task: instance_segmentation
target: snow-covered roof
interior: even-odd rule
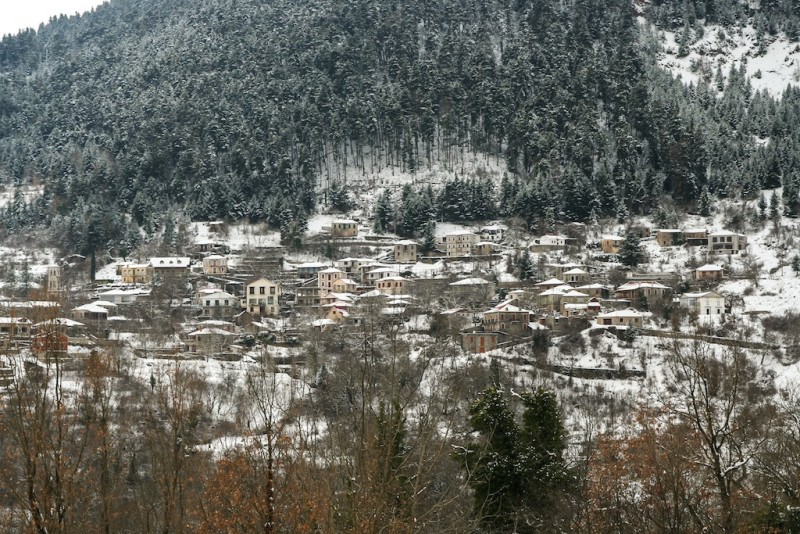
[[[509,303],[504,303],[501,305],[499,305],[484,313],[507,312],[529,312],[529,310],[518,307],[513,305]]]
[[[602,237],[602,240],[608,240],[617,241],[624,240],[625,238],[615,235],[606,235]]]
[[[354,302],[355,296],[349,293],[329,292],[325,297],[331,296],[339,301],[350,302]]]
[[[131,289],[112,289],[98,294],[99,297],[109,296],[126,296],[149,295],[151,290],[140,288],[133,288]]]
[[[385,296],[385,294],[376,289],[364,293],[359,296],[361,298],[381,297]]]
[[[232,327],[235,325],[232,323],[227,321],[219,320],[207,320],[197,323],[198,325],[211,326],[225,326]]]
[[[53,301],[14,301],[0,300],[0,307],[11,308],[55,308],[60,306],[60,303]]]
[[[155,268],[187,268],[190,264],[190,257],[154,257],[149,259],[149,264]]]
[[[334,267],[329,267],[318,272],[321,274],[344,273],[342,272],[345,272],[341,270]]]
[[[468,278],[454,282],[453,282],[448,285],[453,286],[460,286],[481,285],[486,285],[491,283],[487,280],[480,278],[474,277],[472,278]]]
[[[354,220],[350,219],[334,219],[331,224],[358,224],[358,222]]]
[[[91,313],[104,314],[108,315],[108,311],[105,307],[99,306],[93,303],[88,303],[77,307],[72,310],[75,311],[82,311]]]
[[[588,298],[590,296],[586,294],[578,291],[577,290],[573,290],[563,294],[562,296],[567,297],[584,297]]]
[[[599,318],[642,318],[650,314],[648,313],[639,312],[631,308],[626,309],[613,311],[605,313],[601,313],[596,316]]]
[[[540,293],[540,296],[560,295],[562,296],[567,293],[571,292],[573,287],[565,284],[563,285],[554,287]]]
[[[320,307],[327,308],[339,308],[339,309],[353,306],[353,303],[340,300],[337,300],[332,303],[324,305]]]
[[[622,291],[639,289],[643,288],[662,289],[670,289],[669,287],[664,285],[657,282],[637,282],[631,281],[623,284],[618,287],[616,291]]]
[[[238,335],[223,329],[210,327],[208,328],[203,328],[194,332],[190,333],[189,336],[207,336],[211,335],[226,336],[233,336]]]
[[[656,231],[660,233],[683,233],[684,231],[679,229],[671,228],[665,228],[661,229],[657,229]]]
[[[312,321],[312,326],[317,327],[327,326],[336,324],[336,322],[330,319],[324,318],[325,319],[321,319]]]
[[[411,240],[400,240],[393,243],[395,245],[417,245],[419,244],[415,241]]]
[[[718,293],[714,291],[706,291],[704,292],[698,292],[684,293],[681,298],[691,299],[692,298],[696,299],[703,298],[725,298]]]
[[[384,267],[378,267],[367,272],[367,274],[374,274],[387,273],[392,272],[397,273],[399,272],[397,268],[393,267],[386,266]]]
[[[211,298],[220,299],[218,298],[227,299],[234,299],[238,298],[229,293],[222,290],[216,289],[218,290],[207,291],[203,291],[199,296],[202,298]]]
[[[203,257],[203,260],[214,260],[225,259],[225,256],[214,254]]]
[[[354,285],[357,285],[357,282],[349,278],[342,278],[333,282],[336,284]]]
[[[389,277],[385,277],[381,280],[378,282],[385,281],[405,281],[408,279],[401,277],[403,276],[387,276]]]
[[[707,264],[697,268],[696,271],[701,272],[716,272],[723,271],[723,267],[712,264]]]
[[[29,319],[17,317],[0,317],[0,324],[30,324],[31,322]]]
[[[446,236],[468,235],[472,234],[474,236],[474,232],[470,230],[456,230],[446,234]]]
[[[601,284],[597,283],[592,283],[594,284],[588,284],[576,287],[577,290],[584,290],[601,289],[605,288],[605,286]]]
[[[50,326],[80,327],[85,326],[83,323],[66,318],[57,318],[50,320],[41,322],[33,325],[38,328]]]
[[[588,274],[587,272],[582,269],[578,268],[574,268],[562,273],[565,275],[583,275]]]
[[[551,278],[551,279],[541,282],[534,284],[534,285],[539,287],[554,286],[565,285],[565,282],[559,279],[555,278]]]
[[[743,236],[743,234],[741,234],[734,232],[726,230],[719,230],[721,231],[717,231],[709,233],[709,237],[731,236]]]

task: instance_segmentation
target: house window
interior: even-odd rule
[[[254,295],[255,293],[255,288],[253,287],[249,287],[249,294]]]
[[[271,288],[270,286],[270,295],[275,295],[276,291],[276,287],[272,286]]]
[[[271,305],[274,304],[274,297],[269,295],[267,303]]]
[[[259,294],[264,295],[266,293],[265,288],[265,287],[261,286],[263,287],[259,287]]]

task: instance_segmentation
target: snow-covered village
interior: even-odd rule
[[[14,14],[30,14],[34,2],[4,5],[0,41],[0,532],[215,533],[767,533],[800,533],[800,9],[796,2],[721,0],[437,0],[203,0],[107,0],[73,15],[63,0],[35,28],[9,22]]]
[[[739,362],[765,402],[795,402],[793,391],[800,371],[795,304],[800,288],[800,259],[794,244],[800,230],[797,219],[783,216],[782,190],[766,190],[754,201],[723,200],[712,207],[699,200],[695,214],[660,207],[652,216],[584,223],[544,221],[538,233],[514,217],[472,223],[430,222],[416,240],[393,234],[402,213],[392,210],[391,220],[381,221],[381,194],[343,194],[350,211],[313,215],[299,236],[246,223],[184,221],[138,249],[154,255],[90,258],[77,255],[59,259],[53,250],[6,249],[2,308],[3,388],[12,393],[20,372],[49,374],[55,361],[61,387],[80,389],[80,369],[101,355],[143,389],[175,388],[190,375],[210,427],[190,447],[220,457],[249,443],[280,438],[291,449],[327,442],[334,421],[310,408],[318,403],[343,402],[363,385],[363,373],[388,365],[401,377],[398,383],[383,383],[409,419],[432,418],[439,437],[447,439],[469,430],[443,413],[467,413],[471,394],[456,376],[520,391],[545,387],[554,391],[562,408],[568,457],[586,459],[597,440],[622,438],[634,429],[643,413],[672,410],[681,397],[688,367],[728,361]],[[409,196],[414,176],[376,176],[370,179]],[[255,394],[268,395],[268,406],[247,404],[254,372],[263,380]],[[726,459],[734,471],[744,455]],[[441,403],[441,415],[427,412]],[[735,391],[727,401],[741,402]]]

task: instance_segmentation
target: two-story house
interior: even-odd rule
[[[221,255],[210,255],[203,258],[202,262],[203,264],[203,273],[207,275],[223,275],[228,273],[228,261],[226,257]]]
[[[273,316],[278,314],[279,310],[279,300],[281,293],[281,285],[264,278],[259,278],[248,283],[245,288],[245,309],[251,314],[255,316]]]
[[[418,258],[418,245],[415,241],[409,240],[402,240],[394,243],[393,247],[394,253],[394,261],[397,263],[416,263]]]
[[[439,244],[444,247],[447,257],[454,257],[470,255],[473,245],[479,241],[479,236],[472,232],[467,230],[460,230],[448,234],[440,238]]]
[[[686,293],[680,296],[680,302],[681,306],[694,311],[701,316],[720,316],[725,314],[725,298],[717,292],[711,291],[706,292],[700,292]]]
[[[724,231],[713,232],[708,234],[708,253],[712,255],[721,254],[731,255],[736,254],[745,249],[747,245],[747,238],[745,235],[723,230]]]

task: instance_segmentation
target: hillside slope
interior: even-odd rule
[[[83,253],[113,247],[165,226],[171,213],[184,212],[195,219],[246,218],[279,227],[307,217],[322,198],[315,188],[339,186],[350,179],[345,168],[372,176],[387,167],[410,173],[444,163],[455,176],[466,153],[492,154],[517,180],[496,198],[505,214],[524,216],[530,224],[542,218],[576,220],[649,212],[665,193],[691,206],[706,188],[711,195],[752,195],[761,187],[779,186],[797,197],[797,171],[796,145],[794,97],[777,102],[764,95],[752,95],[743,77],[730,76],[719,99],[715,88],[683,86],[657,67],[657,47],[647,39],[641,42],[633,8],[626,0],[589,0],[565,6],[561,2],[512,0],[422,2],[299,0],[256,1],[116,0],[83,17],[54,20],[37,34],[30,31],[0,42],[0,183],[44,185],[44,195],[32,203],[11,202],[0,222],[8,233],[42,225]]]

